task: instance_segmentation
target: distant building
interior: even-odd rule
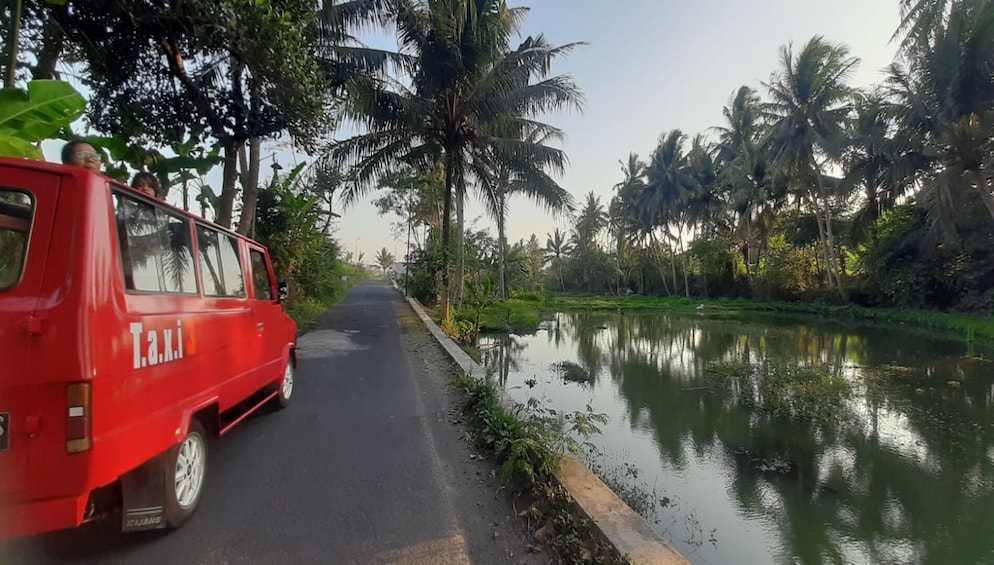
[[[406,274],[407,270],[407,262],[396,262],[386,269],[386,277],[393,279],[402,278]]]

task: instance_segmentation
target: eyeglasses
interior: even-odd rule
[[[101,162],[102,160],[101,156],[97,152],[75,151],[74,155],[77,159],[84,160],[88,160],[97,162]]]

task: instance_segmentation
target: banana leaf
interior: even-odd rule
[[[27,141],[17,138],[0,135],[0,156],[25,157],[37,160],[44,160],[43,152],[38,147]]]
[[[5,88],[0,91],[0,155],[20,157],[42,158],[41,151],[33,144],[54,136],[84,113],[87,101],[67,82],[52,80],[39,80],[29,82],[27,91],[16,88]]]

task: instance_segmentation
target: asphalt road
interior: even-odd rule
[[[0,548],[0,564],[41,563],[206,563],[412,563],[546,563],[549,555],[526,553],[527,533],[513,514],[511,502],[490,474],[493,465],[474,456],[452,411],[452,397],[445,384],[455,369],[400,295],[383,281],[371,281],[359,285],[299,341],[300,364],[291,406],[284,411],[257,415],[209,446],[206,491],[196,515],[181,531],[119,534],[115,518],[72,530],[20,540]]]

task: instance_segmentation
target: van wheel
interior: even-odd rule
[[[188,433],[182,442],[170,449],[169,455],[166,459],[166,518],[170,528],[179,528],[192,517],[201,499],[207,471],[207,455],[206,436],[203,426],[197,419],[191,421]]]
[[[292,359],[288,359],[282,381],[280,382],[279,389],[276,399],[276,405],[279,410],[289,406],[293,391],[294,384],[295,372]]]

